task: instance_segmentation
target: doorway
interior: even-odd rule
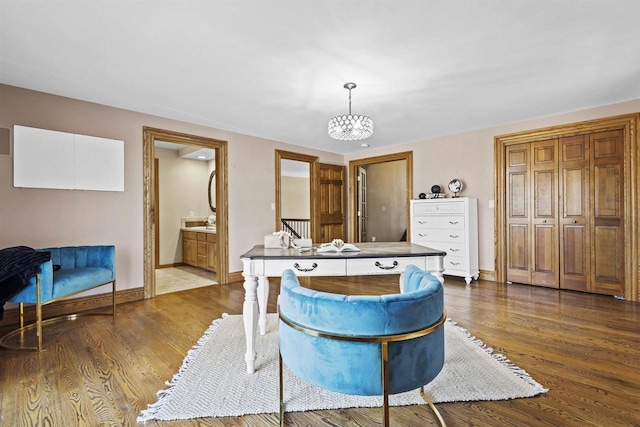
[[[316,215],[317,209],[316,197],[317,189],[318,157],[280,150],[275,150],[276,206],[276,218],[275,231],[285,230],[297,238],[310,238],[316,241],[318,224]]]
[[[185,233],[177,224],[204,225],[206,234],[201,236],[216,241],[215,214],[215,149],[160,141],[155,141],[155,148],[156,206],[155,239],[156,295],[216,284],[217,257],[214,245],[207,243],[199,248],[205,254],[211,253],[211,264],[202,261],[198,264],[196,243],[185,239]]]
[[[402,152],[393,154],[349,161],[349,201],[350,211],[355,213],[350,218],[350,238],[353,242],[376,241],[405,241],[409,235],[409,206],[413,189],[413,152]],[[361,181],[366,178],[366,182]]]
[[[151,298],[156,296],[156,231],[156,226],[159,214],[156,201],[159,196],[157,187],[158,179],[155,164],[155,146],[158,141],[196,147],[202,147],[215,150],[215,172],[214,176],[216,192],[213,204],[216,208],[216,215],[217,251],[218,259],[216,275],[217,282],[221,284],[228,283],[229,278],[228,265],[228,249],[227,174],[227,142],[219,140],[148,127],[143,127],[143,174],[144,230],[144,298]],[[208,185],[205,180],[203,186]]]

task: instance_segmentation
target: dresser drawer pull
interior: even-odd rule
[[[455,225],[459,223],[459,221],[450,221],[449,222],[451,225]]]
[[[418,224],[423,225],[428,224],[428,221],[426,221],[418,220]]]
[[[317,263],[313,263],[311,266],[311,268],[301,268],[299,264],[298,263],[294,263],[294,268],[301,272],[310,272],[314,270],[318,267],[318,265]]]
[[[421,237],[427,237],[428,235],[429,234],[418,233],[418,236]]]
[[[460,235],[449,235],[450,238],[455,239],[460,237]]]
[[[456,266],[461,264],[458,262],[450,262],[449,264],[453,266]]]
[[[391,266],[383,266],[379,261],[375,261],[375,266],[383,270],[390,270],[394,269],[398,266],[398,262],[394,260]]]
[[[450,248],[449,251],[453,252],[457,252],[461,250],[460,249],[454,248]]]

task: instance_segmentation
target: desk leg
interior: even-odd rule
[[[245,300],[243,304],[243,318],[246,342],[246,348],[245,359],[248,374],[252,374],[255,370],[256,351],[255,350],[255,334],[258,322],[258,304],[256,292],[258,284],[257,277],[253,276],[247,275],[244,282],[245,296]]]
[[[266,334],[266,327],[267,319],[266,319],[268,299],[270,289],[269,280],[267,276],[259,276],[258,281],[257,295],[259,312],[259,317],[258,324],[261,336]]]
[[[443,274],[444,270],[444,256],[428,256],[426,263],[426,269],[437,278],[444,285],[444,278]]]

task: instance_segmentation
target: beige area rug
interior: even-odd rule
[[[173,420],[212,417],[240,416],[246,414],[275,413],[279,411],[277,336],[277,314],[268,314],[267,335],[256,335],[256,346],[258,354],[255,373],[247,375],[244,359],[245,343],[242,316],[225,314],[222,319],[215,320],[204,335],[187,355],[180,370],[167,385],[167,389],[158,392],[159,400],[144,410],[138,418],[139,423],[151,420]],[[434,403],[462,401],[503,400],[535,396],[548,391],[522,370],[514,366],[502,355],[497,354],[462,328],[449,321],[445,325],[445,365],[437,378],[424,388]],[[382,403],[382,396],[352,396],[327,391],[304,382],[293,375],[285,367],[284,374],[286,412],[355,407],[379,407]],[[390,396],[390,406],[425,404],[417,390]]]

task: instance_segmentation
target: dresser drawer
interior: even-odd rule
[[[440,202],[420,203],[416,203],[414,207],[414,214],[418,215],[421,214],[453,214],[457,213],[459,214],[465,212],[465,205],[463,201],[450,201],[446,202]]]
[[[449,256],[445,256],[444,261],[445,275],[447,270],[467,270],[467,257]]]
[[[422,269],[426,269],[425,260],[423,257],[386,257],[385,258],[371,259],[351,259],[347,260],[347,275],[363,275],[386,274],[399,274],[403,272],[408,265],[412,264]]]
[[[464,215],[458,215],[456,216],[415,216],[414,226],[418,229],[427,228],[452,229],[464,229]]]
[[[415,231],[416,239],[415,243],[424,244],[421,242],[429,241],[440,242],[444,242],[461,243],[465,242],[465,235],[464,230],[456,229],[420,229]]]
[[[425,242],[419,242],[418,244],[446,252],[448,256],[453,256],[466,257],[467,253],[466,249],[466,245],[463,243],[443,242],[433,241],[427,241]]]
[[[280,277],[285,269],[292,269],[298,276],[325,276],[346,275],[346,260],[342,259],[328,259],[317,262],[311,259],[307,260],[290,260],[285,259],[281,260],[271,260],[265,264],[265,270],[264,275],[269,277]]]

